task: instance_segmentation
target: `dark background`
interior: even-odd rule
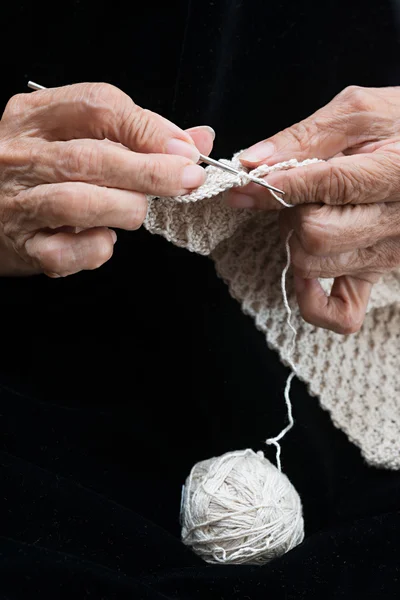
[[[230,450],[248,447],[266,450],[262,441],[280,430],[285,418],[283,391],[287,371],[219,280],[209,259],[193,255],[143,231],[132,233],[120,232],[113,259],[99,270],[56,281],[43,277],[0,280],[1,335],[0,368],[0,488],[0,598],[72,598],[239,598],[397,598],[399,591],[400,480],[398,474],[367,467],[359,452],[297,381],[293,388],[295,427],[283,443],[283,467],[303,498],[307,538],[302,546],[263,568],[207,567],[180,544],[178,516],[181,486],[194,462]],[[347,85],[383,86],[400,84],[398,20],[394,2],[329,1],[308,3],[256,0],[237,1],[101,3],[82,1],[47,4],[40,2],[3,2],[1,6],[0,58],[2,77],[0,107],[14,94],[25,91],[28,78],[48,87],[83,81],[107,81],[120,87],[140,104],[161,113],[184,127],[207,123],[217,130],[214,157],[225,157],[311,114]]]

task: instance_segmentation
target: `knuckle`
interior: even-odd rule
[[[95,110],[97,109],[101,110],[105,109],[108,111],[114,108],[121,99],[121,96],[124,96],[123,92],[111,84],[105,83],[96,83],[92,84],[89,84],[85,97],[90,108]]]
[[[35,202],[31,194],[27,193],[24,194],[18,193],[11,199],[6,202],[2,208],[2,227],[5,235],[11,238],[15,236],[23,227],[23,224],[32,217],[36,209]]]
[[[9,236],[12,237],[20,231],[27,230],[31,230],[40,211],[44,200],[45,194],[36,192],[38,191],[34,188],[18,189],[14,187],[13,194],[10,193],[2,204],[1,215],[4,233]]]
[[[356,333],[361,329],[364,319],[364,315],[361,311],[357,310],[353,310],[350,308],[341,316],[340,320],[336,324],[336,332],[344,335],[348,335]]]
[[[0,144],[0,176],[2,192],[11,196],[30,187],[36,183],[38,178],[36,171],[37,165],[43,164],[43,144],[39,142],[30,140],[26,138],[18,136],[12,140],[3,140]]]
[[[97,235],[95,239],[96,241],[93,250],[94,259],[91,267],[89,268],[92,270],[99,268],[101,266],[111,258],[113,254],[113,245],[110,241],[108,232],[103,235]]]
[[[344,181],[341,173],[339,169],[332,167],[326,180],[326,184],[321,184],[321,190],[320,195],[321,201],[327,204],[338,204],[340,199],[343,195],[343,191]]]
[[[133,204],[131,214],[127,226],[127,230],[135,230],[139,229],[142,225],[147,215],[148,202],[146,197],[147,196],[143,195],[138,198],[136,198]]]
[[[57,163],[58,170],[63,177],[62,178],[67,178],[76,177],[76,174],[80,172],[81,165],[82,161],[82,151],[83,145],[78,146],[73,142],[66,142],[63,146],[61,155],[60,159]]]
[[[150,190],[158,194],[168,194],[173,195],[181,190],[182,186],[178,182],[178,175],[181,169],[182,163],[186,164],[189,162],[187,159],[175,157],[157,157],[154,155],[150,157],[146,157],[144,167],[141,171],[143,189]]]
[[[27,105],[30,101],[32,94],[28,94],[20,93],[22,94],[17,94],[10,98],[6,106],[4,113],[4,117],[14,117],[22,115],[26,110]]]
[[[326,230],[321,223],[319,216],[319,209],[312,208],[305,211],[300,217],[297,231],[301,246],[307,254],[315,256],[324,256],[328,251],[329,247],[327,231]]]
[[[111,123],[114,121],[116,108],[125,96],[123,92],[113,85],[106,83],[94,83],[92,84],[78,84],[75,89],[75,98],[83,113],[90,119],[93,126],[96,137],[106,137],[104,133]]]
[[[27,195],[30,200],[30,208],[29,212],[32,220],[37,220],[49,227],[61,225],[67,223],[67,212],[65,208],[68,204],[65,199],[69,200],[68,189],[64,189],[63,194],[57,185],[48,185],[41,189],[40,193],[33,193]]]
[[[148,161],[147,166],[145,173],[146,180],[148,183],[151,189],[157,189],[162,181],[165,185],[167,183],[171,176],[167,170],[165,173],[165,178],[161,176],[162,164],[160,160],[154,159]]]
[[[305,251],[301,248],[295,248],[292,252],[292,262],[294,273],[301,278],[308,279],[316,277],[315,262],[313,257],[305,253]]]
[[[82,142],[78,143],[72,142],[66,142],[60,165],[61,170],[66,178],[77,178],[77,176],[92,180],[98,178],[101,174],[103,170],[103,157],[101,152],[96,143],[88,142],[89,143]]]
[[[350,174],[335,166],[332,166],[329,171],[328,176],[319,183],[318,197],[323,204],[338,205],[343,205],[357,201],[360,187]]]
[[[307,149],[311,142],[311,145],[317,134],[317,129],[309,118],[305,120],[301,121],[288,128],[283,132],[288,141],[287,142],[287,146],[291,147],[293,145],[293,141],[301,150]]]
[[[36,253],[36,259],[44,271],[49,271],[55,273],[60,274],[64,271],[65,255],[64,249],[51,236],[39,248]]]
[[[40,220],[53,227],[57,227],[65,225],[73,225],[77,222],[85,222],[89,228],[95,216],[92,214],[96,212],[97,203],[96,200],[90,192],[90,187],[83,183],[77,182],[68,182],[61,185],[48,185],[41,199],[39,200],[37,210],[40,211]]]
[[[46,213],[53,223],[58,221],[60,225],[71,225],[80,220],[87,220],[91,212],[92,199],[85,184],[75,183],[67,183],[60,186],[55,186],[51,192],[47,196]]]
[[[400,182],[400,156],[397,148],[395,152],[390,148],[388,148],[379,155],[379,164],[376,165],[377,169],[371,168],[372,167],[362,169],[362,176],[366,189],[373,190],[377,188],[377,177],[379,177],[382,190],[380,197],[383,201],[395,197],[396,201],[399,196]]]
[[[43,156],[46,151],[46,144],[41,142],[37,140],[32,141],[19,139],[18,142],[17,147],[21,152],[21,162],[23,161],[27,168],[31,171],[43,162]]]
[[[125,129],[128,135],[134,142],[137,146],[152,145],[157,137],[157,128],[151,117],[151,112],[146,109],[139,108],[132,112],[132,106],[128,113],[124,123]]]
[[[90,227],[94,226],[101,211],[101,205],[95,192],[93,186],[89,186],[83,183],[78,183],[67,189],[67,196],[62,197],[61,210],[65,217],[65,222],[72,223],[78,222],[82,224],[84,223],[86,227]]]
[[[103,171],[103,156],[99,148],[97,148],[96,144],[89,144],[86,148],[82,148],[80,152],[77,163],[80,167],[79,172],[84,174],[90,179],[95,179],[99,177]]]
[[[304,198],[308,198],[309,191],[308,186],[306,173],[301,169],[299,168],[295,176],[289,171],[285,176],[280,187],[284,190],[289,202],[290,202],[294,199],[300,203],[304,202]],[[267,199],[270,200],[270,196],[266,194],[265,198],[269,198]],[[276,202],[272,204],[275,209],[277,204]]]
[[[303,261],[297,265],[293,262],[293,271],[295,275],[303,279],[312,279],[317,277],[317,275],[313,275],[313,272],[311,268],[307,263],[307,261]]]
[[[367,88],[355,85],[350,85],[345,88],[339,95],[340,100],[351,107],[355,112],[362,112],[371,110],[371,96]]]
[[[83,84],[87,86],[87,92],[88,98],[95,102],[101,99],[105,99],[110,102],[117,102],[120,98],[123,93],[120,89],[113,85],[105,82],[97,82],[90,84]]]
[[[321,320],[321,316],[312,304],[304,304],[300,309],[301,316],[306,322],[314,326],[323,327],[341,335],[350,335],[356,333],[361,329],[363,322],[363,313],[357,310],[358,311],[351,310],[350,308],[346,311],[331,317]]]

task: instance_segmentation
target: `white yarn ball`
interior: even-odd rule
[[[263,564],[287,552],[303,541],[304,535],[304,526],[301,501],[297,492],[287,477],[276,468],[262,453],[248,449],[228,453],[196,464],[187,479],[183,491],[181,510],[182,540],[208,563],[241,564]]]

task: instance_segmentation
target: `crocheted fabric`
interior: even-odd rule
[[[288,298],[293,310],[292,321],[298,332],[293,358],[300,378],[307,384],[310,394],[318,397],[322,407],[328,410],[335,425],[344,431],[361,450],[364,457],[371,465],[400,470],[400,373],[398,358],[400,347],[400,273],[396,271],[386,275],[373,289],[366,317],[362,329],[355,335],[341,336],[305,323],[301,317],[297,306],[291,278],[287,281]],[[264,333],[269,346],[278,352],[283,363],[287,364],[291,336],[286,323],[286,314],[281,296],[280,279],[286,258],[284,247],[280,240],[276,213],[258,213],[230,208],[223,203],[223,192],[232,187],[245,185],[249,179],[236,154],[231,161],[224,161],[242,172],[236,175],[208,166],[206,183],[189,195],[172,198],[149,198],[149,208],[145,225],[150,232],[160,234],[177,245],[210,257],[215,261],[217,272],[229,287],[231,295],[240,302],[244,312],[252,316],[258,329]],[[299,163],[294,160],[268,167],[263,165],[250,173],[255,176],[264,176],[275,170],[294,168],[317,161],[313,159]],[[330,282],[325,279],[324,288],[329,289]]]

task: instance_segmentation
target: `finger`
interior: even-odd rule
[[[371,282],[351,276],[343,276],[335,279],[330,295],[326,295],[317,279],[303,279],[295,276],[295,288],[300,311],[305,321],[317,327],[328,329],[337,333],[346,335],[357,332],[360,328],[364,319],[372,286]]]
[[[352,275],[358,273],[363,269],[362,250],[353,250],[332,255],[324,256],[313,255],[304,250],[295,232],[291,237],[290,243],[291,255],[291,260],[293,267],[293,271],[296,276],[306,279],[327,278],[333,278],[345,275]],[[372,256],[369,257],[365,268],[369,270]]]
[[[147,199],[145,195],[140,193],[98,186],[77,182],[70,182],[58,184],[40,185],[20,193],[13,203],[9,205],[5,219],[7,223],[7,235],[12,237],[22,231],[29,232],[44,227],[54,229],[66,226],[84,229],[95,227],[112,227],[130,230],[136,230],[142,225],[147,213]]]
[[[346,149],[343,154],[346,155],[369,153],[375,152],[377,150],[382,149],[386,146],[391,146],[395,144],[399,144],[400,140],[400,136],[395,136],[388,139],[383,139],[362,144]]]
[[[20,176],[26,178],[27,184],[34,178],[44,183],[54,183],[70,181],[82,181],[101,186],[130,190],[154,195],[173,196],[184,194],[204,183],[206,176],[204,169],[198,165],[195,165],[187,158],[162,154],[145,154],[129,151],[106,142],[90,140],[76,140],[67,142],[57,142],[41,144],[35,150],[31,160],[35,165],[34,173],[30,170]]]
[[[306,255],[321,257],[327,257],[356,250],[370,247],[385,239],[400,236],[400,203],[395,202],[387,204],[349,205],[342,207],[335,207],[324,205],[304,205],[281,211],[279,220],[282,240],[286,238],[292,229],[299,245]]]
[[[371,154],[365,154],[337,157],[326,162],[322,162],[283,171],[276,171],[264,179],[270,184],[285,191],[285,200],[292,205],[317,203],[332,205],[361,204],[383,202],[395,202],[400,200],[400,150],[396,145],[385,147]],[[226,200],[230,206],[237,208],[251,208],[264,210],[279,209],[278,202],[262,186],[252,183],[227,195]],[[243,201],[240,194],[244,194]]]
[[[85,270],[90,270],[98,268],[110,259],[113,253],[113,247],[116,240],[116,233],[106,228],[98,228],[82,231],[76,234],[63,232],[54,234],[43,232],[38,232],[25,243],[26,256],[43,271],[53,277],[64,277]]]
[[[396,134],[396,109],[391,101],[384,102],[382,98],[382,91],[378,89],[350,86],[337,95],[332,101],[309,117],[269,138],[254,145],[241,154],[241,160],[244,165],[253,168],[263,163],[272,164],[294,158],[301,160],[308,158],[315,157],[326,159],[351,147],[363,144]]]
[[[209,126],[203,125],[205,126],[198,126],[184,130],[189,134],[196,146],[200,153],[204,155],[209,155],[212,149],[213,143],[215,139],[216,134],[213,128]],[[116,145],[127,150],[130,150],[119,143],[108,140],[104,140],[111,144]]]
[[[186,132],[189,133],[195,144],[200,153],[207,156],[211,153],[212,148],[215,137],[215,131],[211,127],[207,126],[199,126],[193,128],[187,129]]]
[[[376,282],[383,273],[390,271],[399,267],[400,263],[400,237],[383,240],[371,246],[326,256],[318,256],[307,253],[302,246],[295,232],[290,239],[291,260],[294,274],[303,279],[334,278],[346,275],[357,276],[372,283]]]
[[[82,83],[62,87],[43,90],[37,92],[15,96],[6,107],[5,115],[29,133],[40,134],[50,140],[68,140],[76,138],[85,138],[108,139],[122,144],[132,150],[144,152],[164,153],[182,155],[196,162],[199,158],[198,152],[190,135],[168,120],[135,104],[129,96],[116,87],[105,83]]]

